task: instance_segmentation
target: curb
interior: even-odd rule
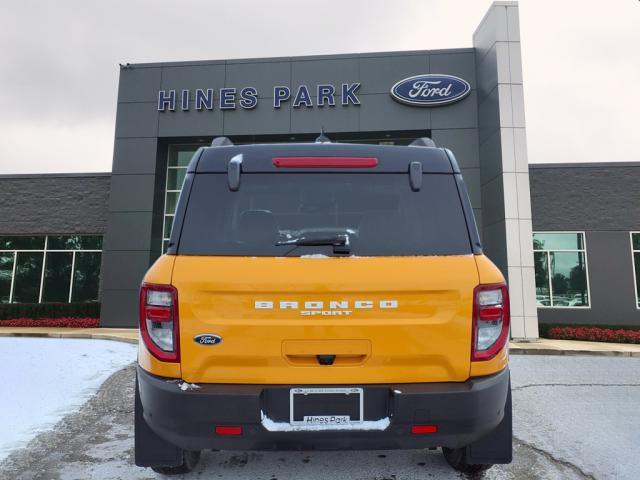
[[[138,344],[138,338],[129,338],[106,334],[75,333],[77,332],[69,333],[53,333],[31,332],[0,332],[0,337],[17,337],[50,338],[90,339],[109,340],[133,344]]]
[[[640,352],[618,351],[594,350],[561,350],[541,348],[528,349],[524,348],[509,348],[509,355],[545,355],[568,356],[595,356],[618,357],[640,357]]]
[[[597,356],[620,357],[633,357],[640,358],[640,352],[617,350],[593,350],[571,349],[529,348],[523,348],[519,346],[509,348],[509,355],[543,355],[566,356]],[[0,332],[0,337],[18,337],[67,338],[90,339],[109,340],[133,344],[138,344],[138,338],[129,338],[107,333],[55,332]]]

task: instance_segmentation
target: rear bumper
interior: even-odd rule
[[[397,449],[410,449],[443,446],[451,448],[466,446],[480,439],[495,429],[503,418],[509,385],[509,368],[497,374],[473,379],[460,383],[429,383],[413,384],[363,385],[365,421],[374,429],[366,430],[301,431],[277,431],[287,427],[289,385],[200,384],[198,389],[181,390],[180,382],[154,376],[138,367],[138,382],[144,419],[150,428],[163,439],[185,450],[217,449],[222,450],[290,450]],[[242,436],[220,436],[215,433],[215,426],[242,426]],[[413,424],[436,424],[438,433],[419,435],[410,433]]]

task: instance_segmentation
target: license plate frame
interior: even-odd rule
[[[320,427],[324,427],[328,429],[343,427],[347,425],[361,425],[364,421],[364,392],[362,387],[332,387],[328,388],[320,387],[295,387],[290,389],[290,424],[298,428],[307,426],[316,429]],[[358,419],[354,419],[349,415],[305,415],[302,420],[295,420],[295,401],[296,395],[323,395],[321,394],[344,395],[358,395],[357,403],[358,407],[359,415]],[[340,422],[334,423],[329,422],[327,417],[338,417],[342,419]],[[312,416],[316,421],[312,419],[304,420]],[[349,416],[348,422],[343,418]],[[322,421],[323,417],[326,420]]]

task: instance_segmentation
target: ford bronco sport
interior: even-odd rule
[[[504,277],[483,253],[467,191],[454,155],[425,138],[406,146],[336,144],[323,137],[316,143],[235,146],[224,136],[193,154],[180,196],[167,250],[146,273],[140,292],[140,335],[135,408],[135,463],[165,474],[189,472],[197,462],[201,450],[328,449],[411,449],[440,447],[452,468],[471,473],[512,459],[512,412],[508,363],[509,303]]]

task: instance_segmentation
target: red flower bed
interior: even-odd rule
[[[624,343],[629,343],[640,344],[640,330],[611,329],[596,327],[554,327],[549,329],[547,337],[551,339],[577,340],[601,342]]]
[[[23,318],[4,320],[0,320],[0,326],[13,327],[57,327],[80,328],[94,328],[99,326],[99,319],[95,318],[74,318],[64,317],[62,318],[47,318],[33,319]]]

